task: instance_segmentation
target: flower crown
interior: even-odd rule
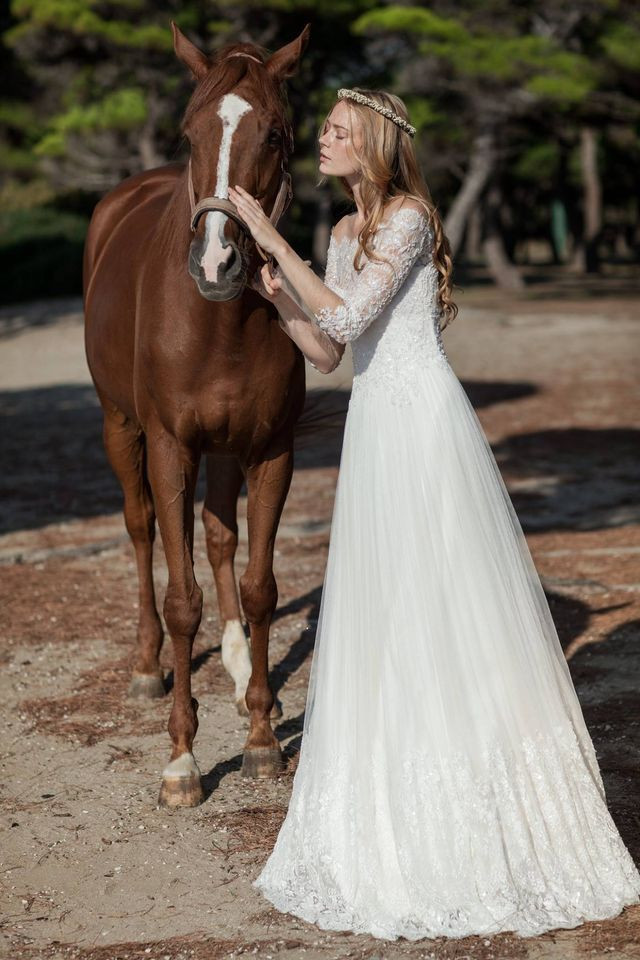
[[[368,106],[392,121],[408,133],[411,137],[415,137],[416,128],[410,124],[407,120],[395,113],[390,109],[380,105],[370,98],[363,94],[355,90],[347,88],[340,88],[337,93],[338,99],[347,98]]]

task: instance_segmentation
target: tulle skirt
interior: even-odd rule
[[[514,931],[523,937],[613,916],[640,897],[640,877],[609,813],[597,760],[545,597],[518,520],[479,421],[454,372],[446,362],[428,365],[407,403],[393,404],[383,392],[354,388],[347,418],[300,754],[288,812],[271,855],[254,885],[278,908],[328,929],[362,932],[385,939],[472,935]]]

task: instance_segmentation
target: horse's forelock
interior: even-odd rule
[[[257,99],[265,109],[272,109],[287,125],[283,91],[265,72],[262,67],[269,53],[258,45],[244,43],[228,45],[219,51],[212,61],[211,68],[198,83],[188,103],[180,127],[182,134],[196,112],[211,102],[232,91],[237,84],[247,76],[255,76],[255,90]],[[238,53],[245,53],[251,56],[231,56]],[[253,57],[257,57],[261,62],[257,64]]]

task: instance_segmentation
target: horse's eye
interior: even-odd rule
[[[279,146],[282,141],[282,132],[278,129],[274,128],[269,131],[267,141],[270,146]]]

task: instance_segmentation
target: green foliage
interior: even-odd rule
[[[570,108],[583,102],[587,97],[597,86],[597,78],[594,71],[590,71],[588,62],[584,61],[576,66],[575,72],[568,71],[566,72],[554,71],[552,65],[548,74],[540,74],[532,78],[525,83],[525,89],[542,99],[554,102],[560,107]]]
[[[46,180],[34,176],[28,180],[20,180],[14,177],[7,177],[0,189],[0,208],[3,212],[31,210],[55,202],[55,192]]]
[[[438,109],[435,101],[428,98],[407,94],[402,98],[407,108],[412,125],[416,127],[417,132],[442,124],[446,122],[446,115]]]
[[[462,77],[488,82],[494,86],[522,84],[529,92],[561,104],[571,104],[582,101],[597,84],[599,72],[583,55],[562,50],[555,41],[547,37],[528,35],[520,36],[464,26],[459,20],[439,16],[431,11],[415,7],[394,6],[365,13],[353,23],[355,33],[401,31],[417,38],[417,51],[421,56],[438,58]]]
[[[78,267],[86,223],[82,218],[65,221],[61,209],[78,190],[91,191],[157,158],[176,159],[182,150],[177,125],[193,83],[173,53],[171,18],[208,54],[235,40],[253,38],[273,50],[297,36],[306,21],[312,24],[311,41],[288,92],[297,136],[293,166],[300,194],[290,213],[292,234],[303,246],[309,242],[315,203],[310,186],[318,181],[315,147],[319,123],[333,104],[338,86],[380,87],[400,93],[419,132],[415,145],[441,210],[445,211],[468,166],[470,143],[486,121],[495,129],[506,199],[530,236],[548,229],[550,195],[561,176],[570,195],[580,197],[582,172],[577,144],[580,123],[588,122],[605,132],[598,139],[604,191],[617,191],[615,202],[626,210],[635,187],[634,168],[639,150],[624,140],[614,152],[609,139],[612,113],[637,146],[639,133],[625,117],[637,116],[640,63],[640,18],[633,0],[573,0],[569,18],[559,5],[523,0],[439,0],[410,7],[376,0],[181,0],[107,0],[11,0],[0,66],[8,96],[0,102],[0,163],[6,173],[0,183],[0,208],[6,212],[0,224],[0,261],[33,296],[32,277],[43,275],[57,292],[59,282],[79,291]],[[328,179],[333,198],[342,200],[339,185]],[[611,176],[607,177],[607,158],[615,155]],[[619,175],[625,163],[629,164],[628,180]],[[70,274],[60,259],[61,250],[68,259]]]
[[[46,206],[27,210],[3,210],[0,214],[0,271],[3,277],[2,301],[6,303],[43,296],[81,293],[82,273],[82,252],[88,223],[86,218],[52,207]]]
[[[15,147],[5,142],[0,141],[0,167],[5,173],[36,174],[38,171],[37,159],[32,149],[26,149],[22,147]]]
[[[0,125],[8,127],[29,134],[38,127],[35,110],[31,104],[18,100],[0,100]]]
[[[39,120],[32,105],[20,100],[1,100],[0,105],[0,130],[5,129],[9,135],[4,138],[0,138],[0,169],[6,172],[25,174],[37,173],[37,159],[33,152],[33,145],[42,137],[43,125]]]
[[[137,88],[125,88],[106,95],[101,101],[85,106],[75,105],[65,113],[55,116],[52,120],[50,129],[34,148],[38,155],[54,156],[64,154],[66,150],[67,135],[72,132],[81,133],[103,129],[122,130],[134,129],[146,120],[147,110],[144,91]]]
[[[463,25],[457,20],[440,16],[425,8],[394,5],[366,13],[358,17],[352,25],[352,32],[360,34],[372,29],[381,32],[404,31],[417,35],[429,36],[433,41],[446,45],[467,44],[470,35]]]
[[[535,184],[541,181],[550,182],[557,174],[559,162],[559,148],[557,143],[551,142],[539,142],[527,147],[516,159],[511,168],[512,174],[517,178]]]
[[[207,33],[212,36],[221,37],[230,36],[233,30],[233,23],[229,21],[221,19],[207,21],[206,26]]]
[[[169,51],[172,47],[171,33],[167,28],[170,15],[166,13],[166,25],[150,23],[139,26],[129,21],[102,17],[93,9],[99,5],[95,0],[12,0],[11,11],[14,17],[22,22],[4,32],[4,43],[12,47],[27,34],[47,27],[59,30],[65,30],[77,35],[91,35],[105,39],[118,46]],[[123,8],[124,12],[135,11],[143,5],[141,0],[120,0],[110,5]]]
[[[56,238],[63,238],[74,241],[83,241],[86,234],[87,221],[84,217],[47,206],[34,209],[14,211],[3,210],[0,214],[0,250],[5,253],[16,245],[32,239],[49,240]]]
[[[640,72],[640,26],[626,23],[615,23],[600,40],[601,47],[610,60],[617,65],[631,71]]]

